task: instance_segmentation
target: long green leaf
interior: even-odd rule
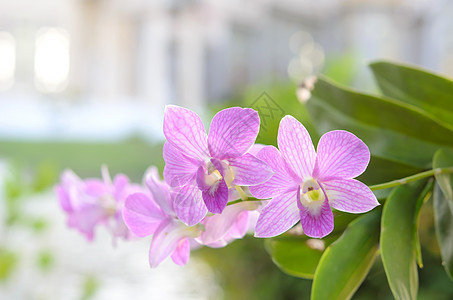
[[[366,276],[378,252],[380,213],[382,209],[378,208],[370,212],[361,216],[352,222],[340,238],[326,249],[319,263],[314,276],[311,295],[313,300],[346,299],[350,299]]]
[[[416,242],[414,232],[417,225],[417,204],[420,197],[425,198],[427,190],[425,191],[426,180],[421,180],[406,185],[400,186],[394,189],[387,200],[382,214],[381,231],[381,255],[386,275],[393,294],[396,299],[416,299],[418,288],[418,275],[416,263]],[[425,194],[421,195],[424,190]]]
[[[370,65],[379,86],[383,94],[388,97],[397,99],[418,107],[434,116],[447,127],[453,129],[453,81],[447,78],[439,76],[417,68],[388,62],[375,62]]]
[[[434,207],[435,227],[444,267],[447,273],[453,281],[453,178],[452,174],[436,174],[436,184],[433,203]],[[436,153],[433,159],[433,167],[437,168],[442,167],[449,167],[453,166],[453,152],[445,149],[440,149]]]
[[[441,190],[439,184],[436,184],[434,191],[434,202],[433,200],[435,223],[435,229],[441,252],[442,259],[442,263],[447,273],[451,280],[453,280],[453,202],[446,199],[445,195]]]
[[[312,96],[307,103],[307,107],[320,132],[336,129],[343,129],[351,131],[363,140],[370,148],[372,155],[418,168],[426,168],[431,166],[433,155],[440,145],[453,146],[453,132],[440,124],[428,114],[417,108],[396,100],[363,94],[338,86],[323,78],[319,78],[312,92]]]
[[[439,149],[435,154],[433,160],[433,168],[453,167],[453,150],[447,149]],[[442,174],[437,174],[435,175],[437,182],[442,190],[446,198],[452,202],[453,202],[453,177],[451,173],[446,173]]]

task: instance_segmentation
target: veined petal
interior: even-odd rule
[[[353,134],[349,132],[341,130],[337,130],[328,132],[322,136],[318,144],[317,150],[316,165],[315,169],[313,173],[313,177],[323,181],[338,179],[351,179],[363,173],[367,167],[370,159],[370,153],[368,148],[365,143]]]
[[[271,237],[279,235],[290,229],[290,228],[300,220],[298,205],[297,207],[296,191],[285,193],[277,196],[272,199],[268,205],[263,208],[258,219],[255,230],[255,237]]]
[[[154,234],[149,253],[149,262],[151,267],[154,268],[158,266],[161,262],[176,250],[180,241],[181,240],[188,237],[197,237],[201,232],[198,228],[188,227],[177,221],[170,218],[163,220],[157,229]]]
[[[219,214],[224,210],[227,204],[228,200],[228,189],[227,185],[223,179],[219,181],[217,189],[213,191],[208,190],[202,191],[203,200],[209,212]]]
[[[213,118],[210,127],[208,137],[208,145],[211,156],[218,159],[223,159],[234,158],[242,155],[247,152],[254,143],[259,131],[260,121],[258,113],[254,110],[249,108],[232,107],[223,110],[217,113]]]
[[[346,179],[344,180],[334,180],[323,183],[330,205],[337,210],[353,213],[363,213],[371,210],[376,206],[380,205],[375,196],[368,186],[354,179]]]
[[[292,116],[287,115],[281,120],[277,139],[278,145],[283,157],[294,172],[302,179],[311,177],[315,163],[316,153],[312,142],[309,133],[301,123]]]
[[[192,183],[195,179],[195,175],[197,170],[200,165],[200,162],[192,158],[190,158],[182,154],[183,153],[171,144],[170,142],[165,142],[163,149],[163,156],[165,163],[163,175],[166,182],[172,187],[181,186]]]
[[[262,150],[262,149],[267,146],[263,144],[260,144],[256,143],[252,145],[250,149],[249,149],[247,153],[248,153],[256,157],[257,157],[258,152]]]
[[[304,233],[308,236],[315,238],[321,238],[331,233],[334,227],[333,214],[327,200],[324,200],[324,202],[319,210],[315,212],[304,206],[300,206],[300,216],[302,228]]]
[[[201,120],[196,113],[188,109],[181,107],[172,105],[168,105],[165,110],[164,115],[163,130],[165,136],[169,142],[185,155],[191,158],[195,158],[199,161],[204,161],[209,156],[207,144],[207,135]]]
[[[230,160],[229,164],[233,171],[234,177],[233,184],[237,185],[246,186],[251,186],[260,184],[265,182],[271,178],[273,174],[273,172],[268,164],[250,154],[245,154],[245,155],[238,157],[234,159]]]
[[[186,185],[178,190],[174,195],[175,203],[174,201],[174,206],[177,217],[184,223],[189,226],[192,226],[198,223],[206,216],[207,210],[205,203],[203,201],[202,194],[198,187],[190,185]]]
[[[152,235],[159,225],[162,220],[165,219],[165,215],[162,212],[152,200],[146,195],[142,193],[136,193],[131,195],[126,199],[125,204],[123,210],[123,218],[125,223],[132,233],[140,237],[144,237],[150,235]]]
[[[175,215],[172,198],[170,193],[170,189],[168,185],[164,181],[160,180],[160,178],[156,167],[152,167],[147,170],[145,177],[145,181],[147,185],[153,196],[153,199],[164,213],[168,215],[174,216]]]
[[[267,181],[265,183],[249,187],[250,193],[255,197],[261,199],[270,198],[296,189],[299,184],[297,181],[297,177],[291,169],[287,165],[280,153],[274,146],[266,146],[257,155],[258,158],[268,164],[274,173],[272,177]]]
[[[174,263],[178,265],[183,265],[187,264],[188,261],[190,256],[190,244],[189,239],[186,238],[179,241],[177,246],[171,257]]]

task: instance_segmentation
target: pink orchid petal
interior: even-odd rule
[[[163,174],[166,182],[172,187],[181,186],[192,183],[195,179],[195,174],[200,164],[200,162],[183,155],[181,151],[168,142],[165,142],[163,149],[163,156],[165,163],[164,171]]]
[[[208,156],[207,135],[201,120],[196,113],[188,109],[173,105],[169,105],[165,108],[163,130],[165,136],[170,143],[185,155],[191,158],[193,158],[199,161],[203,161]]]
[[[171,257],[174,263],[178,265],[186,265],[188,262],[190,255],[190,244],[189,239],[186,238],[179,241],[177,246]]]
[[[206,191],[202,191],[202,194],[203,200],[209,212],[218,214],[222,213],[226,206],[228,201],[228,188],[224,180],[222,180],[224,179],[220,180],[218,186],[216,190],[212,192],[208,190]]]
[[[55,188],[59,201],[61,207],[64,211],[69,213],[73,211],[71,204],[71,201],[69,196],[65,189],[64,189],[62,185],[57,185]]]
[[[205,227],[205,231],[201,235],[199,239],[203,244],[211,244],[223,238],[227,235],[239,238],[243,237],[247,228],[247,219],[248,211],[256,209],[258,205],[252,202],[243,202],[231,206],[227,206],[221,214],[207,217],[201,222]],[[245,224],[243,229],[242,226],[245,219]],[[245,212],[245,216],[241,214]]]
[[[203,200],[201,191],[195,186],[187,185],[178,190],[174,195],[175,203],[174,201],[174,206],[177,217],[184,223],[189,226],[192,226],[200,222],[205,216],[207,212],[206,206]]]
[[[252,145],[250,149],[249,149],[247,153],[248,153],[256,157],[257,157],[257,154],[265,147],[267,146],[263,144],[258,144],[256,143]]]
[[[170,193],[170,189],[166,182],[161,180],[156,167],[152,167],[147,170],[145,177],[146,184],[153,195],[153,199],[166,215],[170,215],[174,216],[175,214],[173,206],[173,201]]]
[[[268,164],[274,173],[274,174],[269,180],[262,184],[249,187],[250,193],[255,197],[259,199],[264,199],[269,198],[288,192],[288,191],[297,189],[298,183],[296,177],[297,177],[287,165],[280,153],[274,146],[266,146],[257,155],[257,157]]]
[[[130,183],[129,179],[126,175],[122,174],[117,174],[114,179],[113,181],[114,197],[117,201],[118,202],[124,201],[126,199],[121,199],[127,197],[125,194],[130,185]]]
[[[105,220],[106,216],[105,211],[99,206],[90,205],[83,208],[68,215],[68,226],[74,228],[78,229],[81,233],[85,235],[89,241],[92,241],[94,237],[94,230],[96,225]]]
[[[233,184],[237,185],[246,186],[251,186],[260,184],[265,182],[271,178],[273,174],[271,169],[268,164],[250,154],[246,154],[230,161],[230,167],[232,168],[234,176]]]
[[[152,200],[146,195],[142,193],[137,193],[129,196],[126,200],[123,210],[123,215],[124,221],[127,226],[131,232],[140,237],[148,236],[153,234],[159,224],[165,217],[162,212]]]
[[[380,205],[375,196],[368,186],[354,179],[348,179],[344,180],[334,180],[323,183],[325,190],[331,206],[338,210],[353,213],[363,213],[371,210],[376,206]]]
[[[98,179],[87,179],[83,181],[84,183],[84,187],[82,191],[85,194],[94,198],[98,198],[106,194],[109,194],[113,192],[113,188],[107,185],[102,181]]]
[[[331,233],[334,227],[333,214],[329,205],[328,201],[324,201],[319,211],[315,213],[311,211],[306,207],[301,205],[300,216],[302,228],[305,234],[310,237],[317,238],[321,238]]]
[[[193,238],[199,235],[200,231],[195,228],[188,227],[177,221],[171,218],[167,218],[167,219],[161,222],[161,223],[155,232],[151,244],[149,254],[149,262],[151,267],[153,268],[157,267],[160,263],[177,249],[178,245],[181,240],[189,237]]]
[[[312,141],[308,132],[302,124],[292,116],[287,115],[281,120],[277,139],[278,145],[283,157],[286,161],[291,169],[302,179],[311,177],[315,162],[316,154]]]
[[[247,232],[249,223],[249,211],[241,211],[236,218],[236,220],[233,225],[224,237],[225,241],[226,240],[240,239],[244,237]]]
[[[363,173],[367,167],[370,159],[370,153],[368,148],[365,143],[353,134],[349,132],[340,130],[328,132],[321,137],[317,149],[316,167],[313,173],[313,177],[322,181],[326,181],[336,179],[351,179]]]
[[[279,235],[290,229],[295,224],[299,221],[299,210],[296,201],[296,193],[294,190],[293,192],[285,193],[277,196],[272,199],[268,205],[263,208],[258,219],[255,230],[255,237],[271,237]]]
[[[258,113],[254,110],[249,108],[232,107],[218,112],[213,118],[210,127],[208,137],[208,145],[211,156],[220,159],[234,158],[242,155],[247,152],[254,143],[259,131],[260,122]]]

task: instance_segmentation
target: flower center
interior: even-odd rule
[[[109,194],[105,194],[99,198],[99,202],[100,206],[104,209],[105,213],[110,216],[115,214],[117,210],[117,205],[116,201],[113,196],[114,195]]]
[[[304,181],[301,187],[300,196],[300,200],[301,204],[307,207],[321,205],[325,199],[325,196],[323,191],[317,181],[313,179],[309,179],[309,180]]]

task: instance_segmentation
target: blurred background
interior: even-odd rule
[[[309,118],[296,97],[296,86],[309,75],[324,74],[339,82],[374,93],[376,89],[366,65],[373,60],[386,59],[418,65],[443,74],[453,76],[453,2],[445,0],[390,1],[320,0],[265,0],[261,1],[165,0],[156,1],[134,0],[54,0],[14,1],[0,0],[0,299],[180,299],[279,299],[309,298],[310,282],[285,275],[273,265],[260,240],[248,238],[218,250],[203,249],[195,253],[187,267],[179,268],[168,262],[156,270],[149,270],[147,263],[148,240],[120,244],[113,248],[107,233],[100,230],[96,241],[90,245],[76,232],[65,227],[65,217],[60,210],[52,189],[63,169],[70,168],[82,177],[99,177],[101,164],[107,164],[112,174],[123,172],[139,183],[144,172],[152,163],[162,169],[162,118],[165,104],[176,104],[196,110],[207,122],[216,110],[231,105],[251,106],[269,96],[282,110],[305,120]],[[357,299],[392,299],[382,268],[376,267],[357,294]],[[442,279],[437,279],[437,270],[424,269],[421,273],[421,297],[449,298]],[[259,137],[260,142],[275,143],[277,119]],[[307,120],[306,124],[315,140],[317,135]]]

